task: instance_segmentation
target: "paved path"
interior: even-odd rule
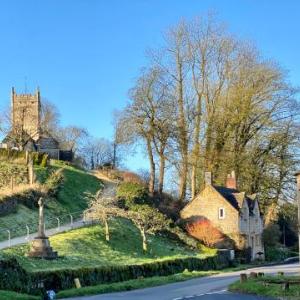
[[[46,235],[49,236],[55,235],[55,234],[67,231],[76,228],[82,227],[92,223],[93,222],[87,221],[85,221],[82,219],[75,221],[71,226],[71,223],[70,223],[63,225],[58,228],[47,229],[46,231]],[[31,233],[28,239],[28,236],[24,236],[12,238],[9,242],[8,240],[0,242],[0,249],[2,249],[21,244],[27,243],[27,242],[32,240],[33,238],[37,236],[37,232],[33,233]]]
[[[242,298],[243,300],[268,299],[255,296],[248,296],[228,293],[227,290],[228,285],[232,283],[238,279],[241,272],[250,273],[250,271],[260,272],[264,272],[267,274],[275,274],[279,271],[282,271],[288,274],[300,274],[300,264],[292,264],[290,265],[284,265],[264,267],[254,268],[243,271],[225,273],[207,277],[194,279],[182,282],[174,283],[162,286],[136,290],[132,291],[107,294],[83,297],[69,298],[75,300],[178,300],[189,299],[196,300],[194,299],[205,300],[237,300]]]

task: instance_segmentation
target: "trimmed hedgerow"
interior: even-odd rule
[[[74,279],[78,278],[83,286],[90,286],[99,284],[125,281],[142,277],[165,276],[182,272],[185,270],[196,271],[215,270],[224,268],[230,266],[230,262],[227,255],[218,254],[218,255],[201,259],[193,257],[187,258],[175,259],[137,265],[100,267],[90,268],[69,269],[48,271],[44,271],[28,273],[22,269],[15,259],[6,260],[4,263],[0,263],[0,289],[35,294],[39,294],[39,283],[42,281],[46,289],[53,289],[57,291],[68,289],[74,287]]]

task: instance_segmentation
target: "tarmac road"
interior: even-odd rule
[[[281,270],[287,274],[300,274],[300,264],[290,264],[288,265],[280,265],[255,268],[242,271],[225,273],[207,277],[194,279],[182,282],[174,283],[156,287],[123,292],[90,296],[82,297],[68,298],[74,300],[179,300],[188,299],[197,300],[195,299],[204,300],[236,300],[240,299],[247,300],[254,300],[256,299],[265,300],[269,299],[250,295],[232,294],[226,291],[228,286],[239,278],[239,273],[262,272],[266,274],[275,274]]]

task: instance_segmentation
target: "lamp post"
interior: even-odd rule
[[[300,260],[300,171],[299,171],[294,174],[296,176],[297,188],[297,195],[296,193],[297,197],[298,211],[298,234],[299,250],[299,262]]]

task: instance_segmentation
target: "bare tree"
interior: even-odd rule
[[[50,133],[53,137],[57,137],[58,135],[60,124],[60,114],[56,106],[45,98],[43,98],[41,102],[41,117],[40,126],[42,131],[45,132]]]
[[[84,143],[84,139],[88,138],[88,133],[86,129],[80,127],[74,126],[66,126],[68,127],[61,128],[58,135],[58,139],[62,148],[67,150],[71,150],[75,153],[82,145]]]
[[[107,242],[111,241],[110,240],[109,220],[113,217],[124,216],[125,212],[117,206],[117,200],[112,191],[108,193],[103,194],[103,190],[99,190],[95,195],[91,194],[87,194],[87,198],[90,202],[89,207],[86,212],[86,216],[92,220],[97,219],[104,224],[105,228],[105,237]]]

